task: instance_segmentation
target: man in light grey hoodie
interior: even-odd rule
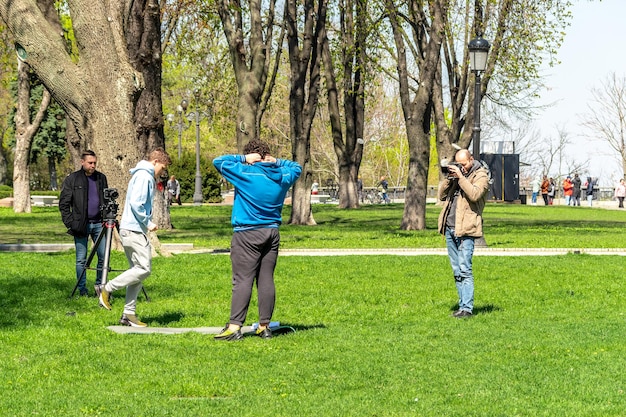
[[[148,158],[139,162],[136,167],[130,170],[132,176],[129,182],[119,230],[120,237],[130,268],[117,277],[98,288],[99,303],[101,307],[111,311],[110,296],[112,292],[122,288],[126,288],[125,304],[120,324],[135,327],[146,327],[147,325],[136,318],[136,303],[138,295],[142,287],[142,282],[151,274],[151,267],[152,249],[146,233],[157,230],[157,225],[151,222],[153,212],[152,208],[155,191],[155,178],[158,178],[171,162],[169,155],[161,148],[157,148],[149,154]]]

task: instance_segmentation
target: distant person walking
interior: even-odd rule
[[[381,190],[383,202],[387,204],[391,202],[388,196],[388,181],[387,181],[385,176],[381,176],[380,178],[380,182],[378,184]]]
[[[589,207],[592,207],[593,193],[593,182],[592,177],[587,177],[587,180],[584,185],[586,194],[586,198],[588,202]]]
[[[311,194],[314,195],[318,195],[319,193],[319,183],[315,181],[312,185],[311,190]]]
[[[360,202],[360,203],[364,203],[363,183],[361,176],[358,176],[357,181],[357,188],[358,198]]]
[[[619,201],[619,203],[618,207],[620,208],[624,208],[623,201],[624,203],[624,199],[626,196],[626,186],[623,178],[621,178],[615,189],[614,197]]]
[[[556,193],[556,181],[551,176],[549,180],[548,197],[548,203],[549,205],[553,205],[554,200]]]
[[[565,199],[565,204],[569,206],[571,202],[571,200],[573,193],[573,184],[570,176],[566,176],[568,177],[563,181],[563,192]]]
[[[575,173],[573,181],[572,179],[573,191],[572,197],[573,205],[576,206],[580,206],[581,188],[582,183],[580,178],[578,174],[576,174]]]
[[[536,205],[537,203],[537,198],[539,194],[541,187],[541,182],[538,177],[535,177],[531,182],[530,184],[532,188],[532,205]]]
[[[167,182],[166,189],[167,193],[166,198],[167,196],[168,205],[172,205],[172,201],[176,201],[178,205],[181,205],[180,192],[180,184],[173,174]]]
[[[544,205],[549,205],[549,200],[548,195],[550,187],[550,182],[547,176],[545,175],[544,174],[543,179],[541,185],[541,191],[542,197],[544,201]]]

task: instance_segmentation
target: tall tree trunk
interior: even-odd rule
[[[365,110],[364,89],[363,78],[366,64],[365,53],[367,33],[367,10],[365,0],[347,0],[345,7],[340,7],[340,16],[342,37],[341,50],[343,81],[343,104],[345,120],[345,141],[342,131],[341,115],[339,109],[339,97],[333,61],[325,28],[322,53],[328,98],[328,103],[334,149],[338,160],[339,178],[339,208],[355,208],[359,206],[358,190],[356,185],[363,151],[364,114]]]
[[[392,29],[397,53],[397,69],[401,102],[407,133],[409,148],[409,168],[405,198],[405,205],[401,226],[402,230],[423,230],[426,226],[426,206],[427,184],[430,150],[430,125],[432,109],[432,95],[434,80],[436,74],[444,31],[445,11],[448,5],[448,0],[434,0],[427,5],[414,0],[409,1],[406,15],[401,16],[401,8],[395,4],[393,0],[385,0],[385,6]],[[413,52],[418,70],[418,81],[412,89],[409,83],[409,72],[407,62],[407,49]],[[402,26],[405,18],[410,22],[409,28],[414,32],[405,36],[407,28]],[[415,45],[406,46],[409,39],[415,39]]]
[[[290,133],[293,157],[302,167],[302,175],[293,187],[292,209],[290,224],[309,225],[316,224],[312,214],[310,189],[312,184],[310,145],[310,139],[311,129],[317,106],[319,93],[321,48],[322,36],[326,19],[327,0],[319,0],[315,14],[315,0],[304,0],[303,24],[298,21],[298,10],[295,2],[288,2],[285,9],[285,18],[289,51],[290,69]],[[299,33],[298,27],[303,27],[303,34]]]
[[[161,77],[160,27],[159,5],[156,0],[148,0],[129,2],[94,2],[90,0],[71,0],[68,4],[79,57],[79,64],[75,63],[67,51],[64,41],[54,26],[49,24],[33,0],[0,0],[0,15],[15,39],[18,55],[31,67],[71,120],[81,141],[98,155],[98,168],[108,176],[110,186],[120,189],[120,201],[124,201],[131,168],[153,147],[163,144],[163,125],[160,89]],[[169,219],[156,218],[160,227],[168,227]]]
[[[259,139],[262,113],[260,104],[265,91],[265,101],[271,96],[271,86],[267,82],[272,53],[275,7],[276,0],[270,0],[268,6],[260,0],[248,0],[247,8],[241,4],[243,0],[218,0],[218,9],[224,32],[227,40],[235,74],[238,90],[238,105],[236,127],[237,148],[240,153],[246,143],[253,139]],[[245,23],[244,10],[247,14],[249,21]],[[248,33],[248,39],[243,38]]]
[[[37,114],[31,124],[29,107],[30,97],[30,73],[28,64],[18,61],[18,90],[17,109],[15,119],[16,126],[15,135],[15,151],[13,181],[13,188],[14,198],[13,209],[15,213],[31,213],[30,190],[30,173],[29,169],[30,153],[33,139],[44,117],[51,98],[49,92],[44,88],[42,99]]]

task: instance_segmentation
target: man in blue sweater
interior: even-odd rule
[[[252,140],[244,148],[244,155],[227,155],[216,158],[213,163],[216,168],[235,188],[235,194],[231,220],[234,230],[231,244],[232,294],[230,320],[221,333],[215,336],[215,340],[238,340],[242,338],[241,327],[245,321],[255,279],[257,283],[259,318],[259,326],[256,331],[257,335],[265,339],[273,337],[269,327],[275,304],[274,271],[276,264],[280,239],[279,229],[282,219],[281,213],[286,193],[301,174],[301,166],[296,162],[278,159],[270,155],[269,144],[259,140]]]

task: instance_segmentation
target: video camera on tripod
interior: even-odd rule
[[[119,197],[119,191],[115,188],[104,188],[103,193],[104,201],[100,208],[102,215],[103,220],[115,220],[117,216],[119,205],[115,200]]]

